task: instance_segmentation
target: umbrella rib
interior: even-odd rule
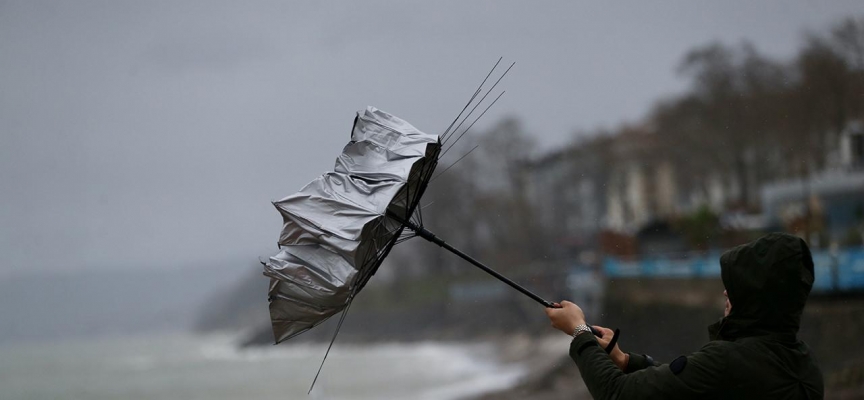
[[[390,248],[395,245],[395,241],[399,239],[396,237],[391,238],[393,239],[388,240],[386,244],[375,252],[370,250],[363,264],[366,265],[373,260],[379,260],[376,267],[367,269],[364,274],[360,275],[358,284],[352,289],[352,297],[359,292],[360,288],[364,287],[366,283],[377,270]],[[373,243],[377,245],[377,238],[373,238]],[[402,229],[405,227],[401,226],[397,229]],[[380,237],[386,236],[384,234]]]
[[[476,97],[478,93],[480,93],[482,87],[497,67],[503,57],[500,57],[493,67],[475,91],[469,100],[457,116],[451,123],[447,128],[443,134],[441,135],[443,140],[446,140],[446,136],[450,133],[448,133],[453,126],[459,119],[467,108],[469,107]]]
[[[333,336],[327,349],[314,379],[307,394],[307,395],[311,393],[318,378],[323,368],[323,366],[330,351],[341,328],[347,314],[353,301],[353,295],[349,300],[349,301],[342,313]]]
[[[413,237],[410,232],[411,231],[407,232],[404,231],[400,233],[398,238],[397,239],[397,244],[400,242],[410,238]]]
[[[412,234],[403,238],[398,239],[395,243],[394,245],[397,245],[414,238],[418,236],[416,234]]]
[[[422,177],[426,164],[420,167],[420,170],[411,175],[406,182],[405,188],[406,194],[406,216],[402,219],[409,219],[413,218],[413,214],[410,206],[413,202],[410,196],[411,189],[412,185],[408,182],[412,182],[412,177],[422,176],[417,178],[417,180]]]
[[[373,248],[371,248],[368,250],[363,260],[362,265],[365,265],[372,261],[377,255],[377,251],[371,251],[374,248],[378,248],[378,241],[387,237],[393,236],[398,229],[402,227],[391,230],[387,230],[383,233],[377,236],[371,238],[372,244],[373,242]]]
[[[475,105],[472,109],[463,119],[457,126],[453,131],[454,133],[458,130],[477,108],[494,89],[503,78],[512,68],[515,64],[515,61],[505,71],[487,91],[481,99]],[[440,156],[443,157],[443,155]]]
[[[481,89],[478,87],[473,94],[469,100],[457,116],[451,123],[440,137],[442,142],[446,142],[448,137],[455,131],[450,131],[455,123],[459,120],[466,109],[471,105],[478,94],[481,93]],[[484,81],[485,84],[485,78]]]
[[[359,288],[366,285],[364,284],[368,281],[368,277],[371,277],[370,273],[368,269],[364,270],[363,266],[370,264],[375,258],[377,251],[373,251],[373,248],[369,248],[366,253],[363,261],[359,270],[358,277],[355,286],[351,290],[350,298],[352,299],[359,292]],[[372,238],[373,247],[377,247],[377,238]]]
[[[406,197],[405,199],[406,203],[406,218],[410,218],[410,215],[407,215],[410,211],[411,195],[410,197],[411,189],[411,185],[407,182],[410,182],[410,177],[409,175],[409,180],[407,181],[405,186],[406,190]]]
[[[423,224],[416,220],[416,209],[411,212],[413,210],[406,209],[406,212],[411,213],[408,217],[410,217],[408,219],[414,220],[415,223],[419,223],[421,225]],[[423,168],[421,168],[419,175],[421,175],[420,179],[421,177],[422,179],[422,172]],[[412,186],[410,184],[406,186]],[[408,200],[412,200],[410,198],[410,196]],[[412,203],[414,202],[412,201],[411,201]]]
[[[425,182],[425,186],[421,192],[421,196],[425,192],[425,188],[428,188],[428,184],[431,179],[431,177],[434,173],[434,171],[437,166],[437,153],[434,159],[429,162],[428,168],[421,182]],[[420,199],[418,197],[416,208],[416,213],[418,214],[420,221],[420,226],[423,226],[422,208],[419,204]],[[437,151],[440,152],[440,146]]]
[[[399,227],[388,231],[378,236],[371,238],[373,245],[367,252],[362,263],[364,266],[370,263],[377,258],[379,258],[379,253],[383,252],[387,247],[387,245],[379,249],[378,248],[378,241],[389,236],[393,236],[395,232],[403,228],[401,225]],[[374,271],[370,271],[361,275],[360,276],[360,283],[355,287],[362,287]],[[380,224],[384,225],[384,219],[381,219]],[[373,248],[379,250],[373,252]],[[394,238],[396,241],[398,238]]]
[[[445,173],[463,159],[465,158],[475,150],[479,147],[479,145],[475,145],[474,147],[461,157],[449,166],[435,176],[430,179],[430,183],[434,181]]]
[[[453,148],[458,141],[474,126],[479,119],[483,117],[488,110],[503,96],[506,91],[502,91],[489,106],[486,107],[486,108],[460,135],[444,152],[441,156],[442,157]]]
[[[387,237],[392,236],[396,233],[397,230],[401,229],[401,227],[395,229],[389,230],[382,234],[378,236],[373,238],[373,240],[377,242],[378,240],[383,239]],[[367,262],[369,261],[367,260],[363,260]]]
[[[430,179],[434,172],[434,171],[438,164],[438,155],[440,152],[440,140],[438,146],[435,150],[436,150],[433,158],[426,158],[423,167],[421,168],[418,192],[418,197],[414,205],[413,215],[415,213],[419,222],[419,226],[423,226],[422,207],[419,207],[419,201],[428,186]]]
[[[368,249],[363,261],[362,265],[360,269],[364,272],[359,275],[359,280],[358,284],[352,289],[352,296],[359,292],[359,287],[364,286],[367,281],[370,274],[370,269],[364,269],[362,266],[365,266],[373,262],[373,261],[377,255],[377,251],[373,251],[374,248],[377,248],[378,239],[377,237],[372,239],[373,247]]]

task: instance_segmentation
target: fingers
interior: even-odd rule
[[[611,340],[611,336],[615,333],[610,330],[601,326],[596,325],[592,325],[592,329],[593,328],[601,334],[598,338],[598,341],[603,344],[604,348]]]
[[[601,337],[610,337],[615,333],[611,329],[607,328],[597,325],[593,325],[593,327],[597,330],[601,332]]]

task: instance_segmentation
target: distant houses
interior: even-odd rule
[[[864,233],[864,123],[850,123],[835,142],[824,146],[825,167],[820,170],[800,172],[793,166],[776,165],[784,160],[774,160],[773,167],[751,173],[760,179],[747,179],[748,189],[737,175],[722,166],[704,168],[707,163],[690,161],[685,150],[669,148],[675,143],[664,142],[663,136],[646,126],[624,128],[618,134],[597,136],[542,156],[524,165],[523,172],[531,201],[541,222],[555,233],[562,248],[560,256],[574,258],[585,252],[596,252],[623,257],[702,250],[730,245],[763,231],[784,230],[804,236],[817,248],[860,244]],[[742,193],[749,194],[742,202]]]

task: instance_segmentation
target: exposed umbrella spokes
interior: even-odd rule
[[[328,347],[325,360],[354,298],[377,270],[394,245],[415,236],[419,236],[444,248],[547,307],[556,306],[445,242],[424,227],[421,209],[418,204],[430,181],[440,158],[457,143],[503,94],[499,94],[469,125],[460,132],[462,126],[509,70],[505,71],[475,104],[485,83],[495,69],[497,62],[468,102],[441,136],[423,133],[405,121],[372,107],[358,113],[353,126],[351,139],[337,159],[334,171],[326,173],[310,183],[299,192],[274,203],[283,217],[283,228],[278,242],[282,250],[266,262],[264,274],[271,278],[269,292],[271,320],[275,339],[278,343],[306,331],[337,313],[344,310]],[[448,147],[442,154],[442,143],[448,143]],[[462,118],[463,114],[473,103],[474,107]]]
[[[271,318],[277,343],[310,329],[345,308],[377,269],[395,242],[400,239],[404,225],[385,216],[389,212],[409,220],[434,169],[441,148],[438,136],[424,133],[403,120],[371,107],[357,114],[352,132],[351,140],[337,159],[333,172],[329,172],[311,182],[297,193],[273,203],[283,216],[283,228],[278,242],[282,249],[265,264],[265,274],[272,279],[269,292]]]

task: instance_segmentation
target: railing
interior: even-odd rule
[[[627,261],[611,257],[605,257],[603,263],[603,271],[608,278],[718,278],[720,274],[719,252],[692,256],[687,258],[655,257],[632,261]],[[864,290],[864,247],[843,249],[835,252],[827,251],[814,251],[813,255],[815,275],[814,292],[846,291],[855,291]]]

